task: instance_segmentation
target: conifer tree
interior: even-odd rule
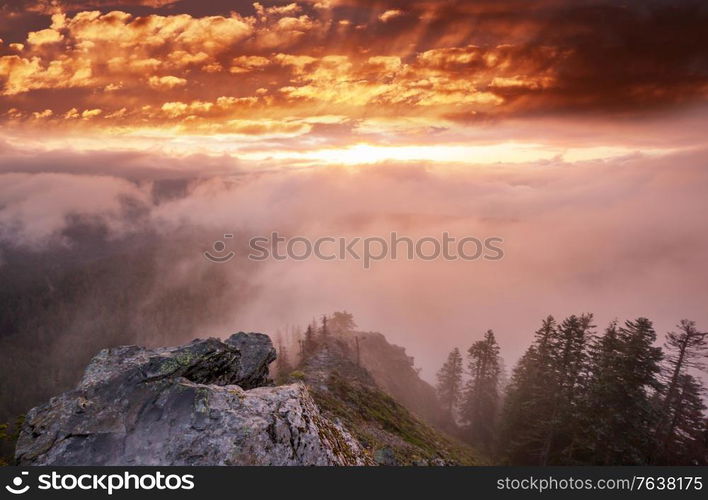
[[[276,369],[279,376],[284,376],[292,372],[292,367],[285,344],[281,341],[278,346],[277,352],[276,365]]]
[[[470,378],[465,389],[464,400],[461,415],[462,420],[468,425],[471,440],[491,451],[493,441],[499,398],[499,387],[500,367],[499,348],[492,330],[488,330],[483,339],[474,343],[468,350],[469,359],[468,368]]]
[[[621,380],[623,368],[623,344],[619,334],[619,328],[617,322],[613,320],[601,336],[589,347],[590,373],[586,385],[586,391],[580,403],[580,417],[575,423],[578,428],[570,453],[575,461],[582,463],[608,463],[613,455],[622,452],[619,448],[613,449],[620,439],[613,434],[621,430],[621,423],[626,416],[614,410],[624,404],[625,392]]]
[[[357,327],[352,314],[345,311],[334,312],[328,323],[328,325],[330,332],[336,335],[352,332]]]
[[[300,327],[294,327],[291,331],[291,333],[289,345],[293,347],[293,350],[295,350],[294,355],[290,360],[292,366],[295,367],[302,363],[303,359],[303,345],[304,347],[303,333]]]
[[[681,413],[681,408],[684,404],[689,405],[695,391],[701,392],[702,388],[698,382],[686,373],[688,369],[704,369],[706,358],[708,358],[708,333],[698,331],[694,322],[684,319],[678,325],[678,332],[669,332],[665,341],[666,365],[666,384],[663,397],[661,398],[659,419],[656,431],[655,458],[660,461],[670,460],[669,454],[672,443],[678,441],[680,437],[676,435],[677,413]]]
[[[437,383],[438,396],[441,403],[448,413],[452,416],[458,404],[460,398],[463,370],[463,362],[461,354],[458,348],[454,348],[449,354],[447,360],[437,374],[438,385]]]
[[[330,333],[328,327],[328,319],[326,315],[322,315],[322,325],[320,330],[320,334],[323,339],[324,339],[328,338]]]
[[[576,419],[578,431],[573,454],[578,462],[598,465],[637,465],[649,463],[653,442],[653,432],[657,419],[656,406],[652,403],[661,387],[658,377],[662,355],[661,349],[653,346],[656,336],[652,323],[647,318],[640,318],[634,321],[628,321],[620,328],[615,322],[609,326],[603,337],[596,342],[591,349],[590,375],[586,385],[586,394],[580,405],[582,417]]]
[[[314,329],[312,325],[308,325],[302,343],[302,362],[308,359],[314,352],[316,348],[317,343],[316,341]]]
[[[587,370],[586,348],[592,336],[592,314],[585,314],[580,316],[571,316],[558,325],[552,316],[547,317],[535,335],[534,343],[524,355],[514,371],[508,390],[503,412],[503,435],[508,437],[508,442],[504,447],[504,454],[507,460],[513,463],[540,465],[564,462],[567,450],[573,441],[572,423],[577,411],[577,402]]]
[[[657,462],[662,465],[708,465],[708,458],[706,446],[706,426],[707,422],[704,412],[706,408],[702,398],[704,390],[700,382],[690,374],[682,374],[679,378],[675,396],[671,399],[668,411],[671,432],[660,441],[660,453],[657,457]]]
[[[573,442],[575,429],[574,424],[578,416],[578,398],[583,392],[583,381],[587,374],[587,349],[593,335],[592,314],[584,314],[579,316],[573,315],[567,318],[558,326],[555,335],[551,337],[550,382],[547,387],[553,389],[549,396],[551,414],[544,431],[544,439],[540,457],[540,464],[565,463],[569,449]]]
[[[547,384],[551,382],[551,353],[552,339],[556,334],[557,324],[552,315],[543,320],[540,330],[535,331],[533,343],[519,361],[513,371],[507,389],[500,427],[500,435],[504,437],[504,442],[500,443],[503,459],[512,464],[534,465],[538,464],[542,446],[541,436],[543,435],[544,422],[550,419],[550,395]]]

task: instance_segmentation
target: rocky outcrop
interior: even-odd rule
[[[276,356],[269,338],[265,335],[239,333],[223,342],[217,339],[197,340],[187,345],[173,348],[151,349],[129,346],[103,350],[92,360],[77,388],[58,396],[27,414],[16,449],[16,459],[19,465],[356,465],[367,461],[358,444],[339,423],[323,418],[304,384],[269,387],[268,365]]]
[[[277,356],[269,337],[263,334],[238,332],[224,342],[217,339],[197,340],[187,345],[169,348],[147,349],[136,346],[126,346],[103,350],[91,360],[79,385],[79,389],[87,389],[95,385],[108,383],[114,378],[120,378],[119,383],[138,381],[150,382],[181,377],[199,384],[230,385],[238,385],[245,390],[270,384],[268,373],[268,366]]]

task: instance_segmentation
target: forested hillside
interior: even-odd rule
[[[707,463],[708,422],[704,400],[705,390],[699,375],[708,356],[708,334],[698,330],[694,322],[682,319],[676,331],[667,333],[664,347],[657,346],[657,335],[650,320],[646,318],[608,324],[603,332],[597,333],[591,314],[572,315],[559,323],[549,315],[535,333],[533,342],[515,367],[507,384],[503,384],[500,351],[493,332],[489,331],[468,349],[466,368],[459,349],[454,349],[438,374],[438,386],[442,404],[460,422],[469,441],[480,446],[501,463],[532,465],[632,465],[643,464],[682,465]]]

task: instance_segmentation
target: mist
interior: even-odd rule
[[[226,158],[170,157],[156,153],[114,153],[98,158],[68,150],[24,156],[18,169],[18,151],[6,152],[0,164],[0,274],[3,283],[0,346],[3,351],[1,421],[20,413],[50,395],[74,384],[87,360],[101,348],[120,344],[167,345],[207,336],[225,337],[238,330],[272,333],[287,325],[304,325],[314,317],[338,310],[351,310],[361,330],[382,331],[391,342],[404,346],[429,381],[452,346],[465,349],[488,329],[494,330],[509,368],[528,346],[543,316],[593,312],[599,330],[612,320],[647,316],[661,335],[685,317],[708,325],[705,256],[708,252],[708,234],[700,229],[708,212],[706,150],[655,157],[637,155],[592,162],[446,166],[390,162],[355,168],[336,166],[291,169],[279,163],[244,166]],[[355,237],[399,235],[417,238],[443,235],[503,238],[501,261],[379,260],[366,270],[359,261],[249,261],[247,240],[274,232],[293,237]],[[237,256],[223,265],[210,262],[202,255],[226,234],[234,234],[226,248]]]

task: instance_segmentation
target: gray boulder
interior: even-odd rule
[[[239,380],[236,384],[245,389],[253,388],[265,385],[269,372],[268,365],[276,359],[276,352],[269,337],[266,335],[258,333],[248,333],[239,332],[226,340],[226,344],[235,348],[241,352],[245,352],[249,355],[241,359],[241,364],[238,374]]]
[[[136,381],[147,382],[183,377],[195,383],[221,385],[238,385],[245,390],[270,384],[268,373],[268,365],[276,359],[276,352],[269,337],[263,334],[238,332],[224,342],[214,338],[203,340],[198,339],[186,345],[175,347],[148,349],[136,346],[128,346],[106,349],[93,358],[86,370],[78,388],[86,389],[97,384],[104,384],[117,376],[124,382]]]
[[[27,414],[16,449],[16,459],[19,465],[356,465],[365,463],[364,455],[355,440],[339,423],[330,421],[322,416],[303,384],[269,387],[268,364],[276,358],[270,338],[264,335],[240,333],[223,342],[217,339],[198,340],[181,347],[152,349],[129,346],[103,350],[93,359],[76,389],[57,396]]]

